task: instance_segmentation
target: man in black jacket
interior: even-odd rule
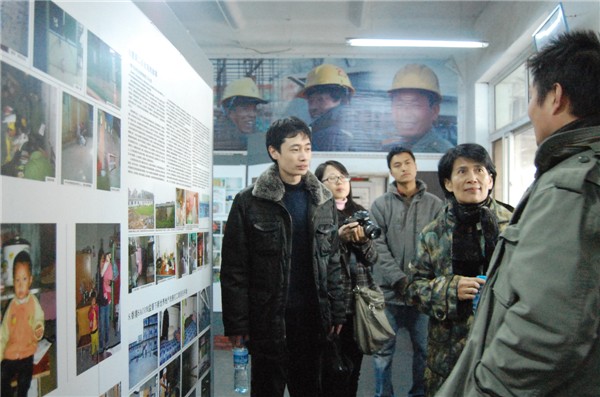
[[[251,396],[282,397],[287,383],[290,396],[317,396],[319,388],[319,346],[325,335],[339,330],[345,318],[340,271],[337,226],[337,211],[330,192],[309,170],[311,155],[311,131],[305,123],[294,117],[273,122],[266,135],[266,144],[269,155],[275,163],[258,178],[255,184],[241,191],[236,197],[230,212],[224,237],[221,273],[224,330],[234,346],[248,345],[252,359]]]

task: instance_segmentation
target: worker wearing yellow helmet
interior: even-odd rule
[[[329,64],[322,64],[312,69],[307,75],[304,88],[298,93],[298,97],[303,98],[307,100],[309,113],[312,119],[311,125],[312,133],[312,149],[319,151],[350,151],[353,135],[344,127],[345,109],[355,91],[346,72],[340,67]]]
[[[391,87],[388,91],[391,99],[392,117],[396,132],[382,142],[382,150],[388,150],[393,147],[400,145],[411,150],[416,153],[421,152],[433,152],[444,153],[453,146],[449,141],[437,135],[434,129],[434,124],[439,115],[442,98],[437,75],[428,66],[419,64],[408,64],[399,70],[395,75]]]
[[[246,77],[232,82],[225,88],[220,104],[226,119],[219,125],[215,125],[215,135],[214,148],[217,150],[246,150],[247,146],[247,136],[252,133],[256,132],[256,121],[258,112],[257,106],[268,102],[261,97],[258,87],[252,78]]]

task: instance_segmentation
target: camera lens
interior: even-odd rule
[[[370,221],[368,221],[364,227],[365,233],[371,240],[378,238],[381,234],[382,230],[378,226],[374,224]]]

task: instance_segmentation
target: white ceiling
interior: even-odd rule
[[[377,49],[353,48],[346,45],[345,38],[358,37],[372,38],[447,39],[477,40],[481,38],[474,29],[477,19],[491,2],[487,1],[305,1],[204,0],[185,1],[174,0],[166,2],[186,30],[209,58],[232,57],[367,57],[386,56],[414,58],[446,59],[478,50],[450,49]]]

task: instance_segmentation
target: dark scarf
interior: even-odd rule
[[[459,204],[455,198],[450,199],[452,203],[451,210],[456,219],[456,224],[453,232],[452,249],[452,258],[453,274],[471,277],[486,273],[488,266],[498,238],[499,230],[496,216],[489,208],[492,201],[489,197],[483,202],[478,204]]]

